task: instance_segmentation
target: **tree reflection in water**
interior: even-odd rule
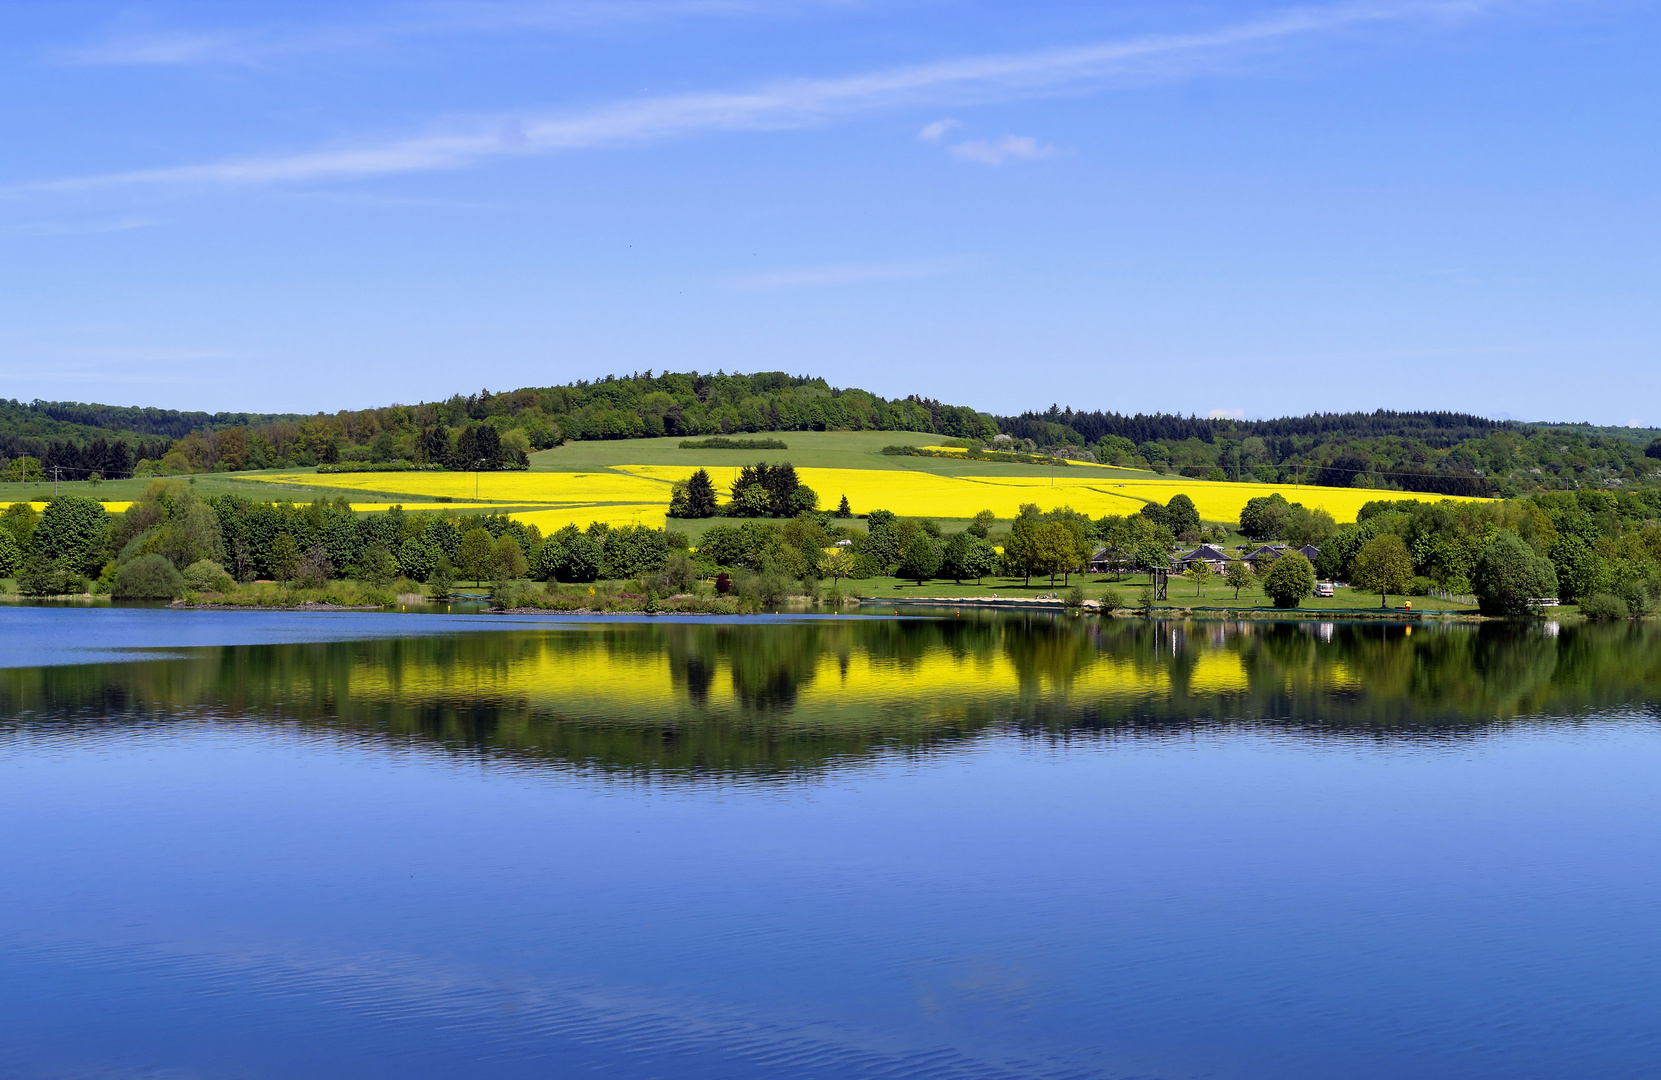
[[[465,753],[490,753],[550,766],[660,776],[790,777],[891,749],[925,750],[973,737],[992,728],[1066,735],[1163,731],[1196,725],[1255,723],[1401,738],[1444,736],[1518,718],[1650,706],[1661,697],[1661,633],[1654,625],[1464,625],[1407,627],[1381,623],[1157,622],[981,612],[965,618],[864,619],[793,622],[593,622],[462,634],[295,645],[224,646],[186,650],[172,659],[0,671],[0,703],[11,731],[48,724],[58,731],[195,719],[292,723],[349,738]]]

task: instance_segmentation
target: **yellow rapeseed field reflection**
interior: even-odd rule
[[[856,647],[847,651],[826,648],[791,669],[792,711],[808,724],[822,710],[846,719],[864,714],[875,718],[900,705],[913,714],[948,718],[979,702],[1027,697],[1120,703],[1168,696],[1175,687],[1166,663],[1146,664],[1097,650],[1031,655],[998,649],[967,653],[939,645],[900,659]],[[353,674],[351,692],[359,701],[408,697],[510,702],[570,717],[623,715],[670,718],[690,704],[688,687],[669,650],[632,651],[552,635],[505,652],[488,663],[431,664],[396,669],[364,659]],[[1246,692],[1249,683],[1239,656],[1230,650],[1201,653],[1185,681],[1191,697]],[[727,711],[744,705],[744,656],[708,657],[708,685],[698,691],[700,709]],[[767,689],[777,685],[773,672],[753,682]]]

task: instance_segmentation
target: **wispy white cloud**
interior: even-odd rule
[[[1214,409],[1209,412],[1208,418],[1216,420],[1233,419],[1243,419],[1246,414],[1244,409]]]
[[[952,145],[951,152],[957,157],[990,165],[1001,165],[1006,159],[1033,160],[1050,157],[1056,153],[1054,146],[1039,143],[1034,137],[1006,135],[994,140],[972,140]]]
[[[1175,79],[1203,74],[1250,51],[1364,24],[1480,13],[1501,0],[1441,0],[1415,3],[1357,3],[1298,9],[1202,32],[1160,35],[1033,52],[970,57],[880,70],[838,78],[784,80],[748,90],[689,93],[618,102],[583,111],[459,123],[418,136],[321,149],[287,155],[129,171],[30,185],[36,189],[76,189],[141,184],[257,184],[371,176],[460,168],[488,159],[652,143],[725,132],[803,129],[870,112],[952,103],[961,105],[1092,88],[1117,80]]]
[[[984,265],[984,259],[967,256],[949,256],[906,260],[857,263],[840,263],[777,269],[733,278],[727,284],[731,287],[746,290],[767,290],[809,288],[932,278],[963,272]]]
[[[918,134],[918,139],[927,142],[939,142],[947,133],[964,127],[961,123],[952,119],[941,119],[930,123],[920,130]]]

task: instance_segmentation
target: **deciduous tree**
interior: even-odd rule
[[[1230,560],[1224,574],[1224,581],[1225,585],[1234,589],[1236,603],[1242,589],[1251,585],[1253,581],[1253,575],[1245,563],[1240,560]]]
[[[941,564],[941,556],[939,548],[933,538],[919,530],[909,543],[901,559],[897,572],[898,576],[914,580],[920,585],[938,572]]]
[[[1413,578],[1413,561],[1401,537],[1393,533],[1381,533],[1367,541],[1355,556],[1351,579],[1353,585],[1381,595],[1381,607],[1387,606],[1388,593],[1404,593]]]
[[[457,569],[463,579],[480,583],[493,573],[495,562],[495,543],[489,532],[482,528],[474,527],[463,535],[456,559]]]
[[[1295,607],[1312,592],[1316,581],[1313,566],[1305,556],[1293,550],[1275,560],[1263,579],[1263,590],[1273,599],[1275,606],[1285,608]]]
[[[67,568],[77,574],[96,573],[103,562],[109,533],[109,516],[101,503],[84,496],[65,495],[53,500],[42,514],[34,533],[32,544],[35,550],[46,557],[62,561]]]
[[[1514,532],[1502,529],[1490,540],[1476,564],[1472,584],[1482,612],[1489,615],[1511,617],[1525,616],[1534,613],[1529,603],[1531,599],[1555,597],[1557,593],[1556,573],[1549,560],[1536,552]]]

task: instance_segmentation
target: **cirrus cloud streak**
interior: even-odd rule
[[[792,130],[821,126],[861,114],[941,104],[969,105],[1043,94],[1084,90],[1118,80],[1164,80],[1197,76],[1241,55],[1323,33],[1372,24],[1476,15],[1498,4],[1500,0],[1445,0],[1414,3],[1357,3],[1287,10],[1274,16],[1195,33],[1158,35],[1033,52],[977,56],[885,69],[838,78],[784,80],[741,91],[694,92],[609,104],[586,110],[516,119],[462,122],[421,135],[274,156],[135,170],[45,182],[11,190],[75,190],[140,185],[246,185],[358,178],[462,168],[487,160],[599,148],[643,145],[720,133]],[[992,143],[962,153],[976,160],[1036,155],[1041,148],[1010,143],[1000,150]],[[943,136],[949,128],[931,125],[924,138]]]

